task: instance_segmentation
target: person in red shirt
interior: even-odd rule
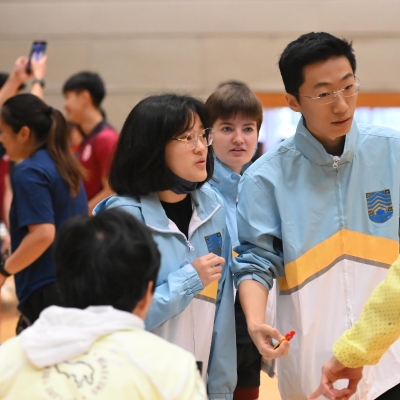
[[[66,111],[69,122],[78,126],[80,130],[84,135],[84,139],[78,148],[76,154],[82,166],[85,168],[87,175],[84,181],[84,185],[89,203],[89,213],[91,213],[95,205],[113,193],[108,184],[108,178],[111,160],[118,137],[117,133],[108,123],[101,108],[101,104],[106,94],[104,83],[98,74],[90,72],[80,72],[70,77],[65,83],[63,87],[64,100],[64,107]]]

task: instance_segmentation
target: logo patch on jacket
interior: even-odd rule
[[[222,254],[222,237],[220,232],[207,236],[205,236],[205,240],[208,248],[209,253],[213,253],[217,255],[217,256],[221,256]]]
[[[392,217],[393,213],[393,207],[389,188],[381,191],[366,193],[366,197],[368,209],[368,214],[371,221],[378,223],[383,223]]]

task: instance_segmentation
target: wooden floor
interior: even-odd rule
[[[15,308],[15,304],[6,304],[8,305],[3,304],[3,308],[0,301],[0,343],[3,343],[7,340],[15,335],[15,329],[18,318],[18,313]],[[269,378],[266,374],[262,372],[261,377],[260,400],[281,400],[277,386],[277,380]]]

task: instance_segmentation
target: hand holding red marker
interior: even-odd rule
[[[278,348],[282,342],[286,340],[289,341],[291,340],[296,333],[294,330],[293,330],[284,335],[284,336],[280,341],[274,340],[276,339],[271,338],[274,350]]]

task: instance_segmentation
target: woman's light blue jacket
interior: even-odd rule
[[[153,301],[146,320],[147,329],[194,354],[197,360],[203,362],[203,377],[208,373],[208,392],[211,399],[232,399],[236,383],[236,356],[233,287],[232,275],[230,269],[231,243],[226,226],[224,204],[222,198],[206,183],[202,188],[191,193],[193,212],[189,227],[188,239],[167,216],[155,192],[147,196],[133,197],[114,195],[104,200],[95,207],[94,214],[106,209],[120,208],[132,214],[150,228],[161,254],[161,266],[157,280]],[[221,280],[205,288],[192,264],[194,260],[211,252],[221,255],[226,259]]]

